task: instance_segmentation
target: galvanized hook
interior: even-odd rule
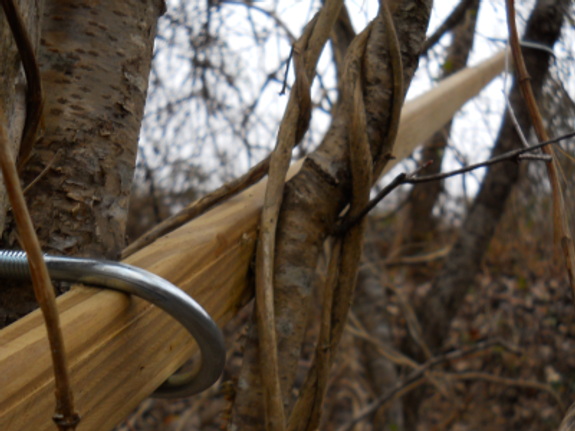
[[[225,363],[225,347],[222,333],[206,311],[186,293],[161,277],[137,267],[117,262],[93,259],[46,255],[45,260],[50,276],[55,280],[79,283],[111,289],[134,295],[151,302],[176,319],[188,330],[198,343],[202,357],[201,368],[195,373],[174,374],[155,391],[154,396],[167,398],[188,396],[203,391],[212,385],[222,373]],[[23,280],[30,280],[30,272],[25,252],[6,250],[0,250],[0,277]]]

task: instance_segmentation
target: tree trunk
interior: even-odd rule
[[[466,294],[465,286],[471,285],[479,269],[485,252],[505,208],[506,201],[520,176],[520,166],[515,161],[502,164],[493,165],[488,169],[480,190],[475,199],[444,267],[434,281],[427,297],[423,302],[425,306],[421,311],[421,317],[426,339],[433,350],[441,349],[451,321]],[[539,0],[527,23],[524,39],[552,47],[559,37],[563,21],[571,2],[567,0]],[[536,96],[540,94],[548,69],[550,55],[547,51],[528,48],[523,48],[525,60],[531,79],[531,83]],[[518,147],[520,140],[508,112],[506,111],[492,155],[496,156]],[[520,94],[517,82],[515,81],[509,97],[519,124],[523,130],[529,130],[530,122],[527,110]]]
[[[3,11],[0,15],[0,75],[4,79],[0,79],[0,108],[5,113],[7,124],[7,133],[11,149],[15,158],[18,153],[21,138],[26,116],[26,79],[23,72],[19,55],[13,35]],[[13,284],[5,283],[0,293],[0,328],[4,326],[37,307],[32,289],[18,289]],[[40,20],[43,3],[29,0],[18,2],[18,8],[28,31],[29,38],[35,49],[37,49],[40,32]],[[4,232],[8,207],[8,200],[4,183],[0,181],[0,232]]]
[[[401,226],[398,231],[392,251],[394,255],[396,251],[403,255],[415,254],[426,251],[426,244],[433,243],[437,229],[437,224],[432,212],[436,202],[443,188],[443,181],[434,181],[414,185],[409,195],[407,206],[401,219]],[[453,40],[449,48],[442,70],[442,80],[462,69],[466,66],[469,54],[472,49],[479,6],[479,0],[472,0],[461,22],[454,29],[452,34]],[[451,129],[451,120],[443,129],[436,133],[425,144],[420,155],[420,162],[434,161],[431,165],[422,169],[421,175],[432,175],[441,172],[443,157]]]
[[[288,411],[292,403],[292,388],[304,333],[318,258],[323,252],[323,242],[332,230],[339,215],[351,198],[351,179],[349,169],[349,136],[348,121],[352,99],[344,91],[334,112],[332,123],[319,148],[308,157],[298,175],[287,184],[284,195],[276,243],[275,276],[274,280],[276,329],[278,339],[279,371],[284,403]],[[392,74],[390,60],[391,56],[382,11],[373,22],[363,57],[364,74],[361,78],[367,123],[367,135],[372,154],[391,154],[393,142],[386,142],[392,103]],[[403,78],[407,89],[417,65],[421,46],[424,38],[430,11],[430,2],[410,0],[401,2],[393,14],[403,61]],[[250,343],[246,349],[244,360],[245,364],[240,380],[233,421],[238,430],[264,430],[263,414],[263,390],[259,374],[258,353],[255,343]],[[251,338],[255,341],[256,337],[252,332]]]
[[[26,79],[22,70],[20,58],[12,32],[3,10],[0,14],[0,75],[2,79],[0,83],[0,108],[5,113],[8,126],[7,132],[14,156],[17,154],[21,137],[26,114]],[[28,35],[34,49],[37,49],[40,33],[40,25],[43,2],[30,0],[17,2],[18,8],[28,31]],[[6,220],[7,200],[4,183],[0,182],[0,232],[3,232]]]
[[[22,175],[24,185],[29,185],[26,196],[42,247],[48,253],[117,259],[124,244],[127,208],[146,93],[157,19],[164,7],[162,0],[113,2],[67,1],[46,1],[42,27],[39,59],[45,96],[43,116],[44,131],[41,140],[37,142]],[[4,288],[0,295],[0,315],[4,316],[4,325],[30,311],[35,305],[29,298],[29,289],[21,287]],[[8,220],[3,241],[3,247],[17,247],[17,237],[12,220]]]
[[[421,302],[424,306],[418,312],[425,340],[432,351],[438,351],[443,347],[452,321],[465,297],[468,287],[472,285],[495,229],[504,212],[506,202],[513,188],[520,176],[520,166],[513,161],[489,166],[481,187],[472,205],[444,266],[434,280],[428,294]],[[538,0],[526,26],[524,40],[536,42],[552,47],[559,37],[564,17],[567,15],[571,2],[567,0]],[[524,48],[523,52],[535,95],[540,94],[548,68],[550,55],[547,51],[528,48]],[[492,154],[495,156],[518,147],[520,140],[508,112],[506,111]],[[515,81],[510,94],[510,101],[522,130],[529,130],[530,122],[527,109],[522,99],[518,85]],[[404,406],[409,409],[406,415],[406,429],[415,431],[417,424],[417,411],[423,395],[418,390],[405,399]],[[411,346],[410,351],[417,354],[417,348]]]

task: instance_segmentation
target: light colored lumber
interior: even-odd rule
[[[170,317],[139,299],[131,299],[122,294],[103,290],[76,287],[58,298],[77,406],[82,418],[78,431],[107,431],[129,414],[133,409],[197,350],[189,335]],[[220,326],[224,325],[252,295],[247,286],[247,276],[252,256],[265,181],[254,186],[129,257],[125,262],[151,271],[169,280],[191,294],[215,319]],[[34,312],[0,331],[0,431],[55,430],[51,418],[54,408],[52,369],[42,318],[38,312]],[[420,143],[442,127],[465,102],[503,69],[503,58],[500,54],[484,64],[448,78],[435,89],[405,106],[394,153],[398,159],[405,157]],[[297,163],[291,171],[292,176],[299,168]]]
[[[411,102],[406,103],[403,110],[396,144],[392,153],[396,158],[394,164],[410,155],[418,145],[430,137],[451,119],[456,112],[469,100],[477,94],[495,77],[502,72],[505,64],[505,52],[503,51],[486,60],[477,66],[464,69],[457,73],[441,81],[437,86]]]

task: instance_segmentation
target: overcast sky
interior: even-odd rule
[[[165,19],[161,20],[155,67],[157,74],[152,76],[150,95],[142,139],[149,163],[152,167],[178,160],[199,162],[212,178],[213,186],[232,175],[238,175],[262,158],[272,147],[287,97],[279,95],[282,82],[277,80],[266,83],[267,76],[274,73],[281,77],[291,47],[288,35],[299,36],[303,27],[315,13],[320,3],[307,0],[264,0],[256,3],[258,8],[250,10],[238,3],[223,3],[219,10],[211,14],[211,28],[216,30],[225,42],[225,47],[221,49],[227,67],[241,93],[221,86],[210,89],[227,107],[210,117],[201,97],[186,99],[186,95],[199,93],[195,86],[198,80],[190,60],[190,31],[175,30]],[[498,79],[457,114],[451,141],[457,151],[447,151],[446,166],[455,167],[461,162],[474,163],[487,158],[496,135],[504,106],[503,79]],[[474,48],[469,64],[477,64],[504,47],[507,29],[503,0],[482,0]],[[409,100],[436,85],[443,47],[449,46],[450,36],[445,36],[427,58],[422,60],[408,95]],[[322,76],[323,90],[316,78],[313,94],[316,101],[327,89],[332,101],[336,98],[330,50],[327,46],[317,69]],[[377,0],[345,1],[357,32],[377,13]],[[306,138],[309,145],[317,144],[329,123],[329,116],[319,109],[314,111],[311,129]],[[475,194],[482,172],[476,172],[465,177],[448,180],[448,189],[453,193],[461,193],[464,180],[468,195]],[[432,33],[458,2],[443,1],[435,3],[428,33]],[[254,123],[248,135],[239,139],[235,126],[244,120],[243,113],[251,98],[258,101],[253,114],[248,120]],[[179,16],[178,8],[188,8],[193,21],[187,26],[198,28],[198,23],[194,21],[193,3],[170,0],[168,17]],[[563,74],[571,72],[570,50],[565,50],[557,55]],[[518,23],[521,28],[534,1],[522,1],[518,7]],[[165,174],[158,174],[158,181],[166,185],[175,170],[169,169]],[[158,108],[181,98],[170,112],[159,114]],[[278,28],[275,20],[264,12],[273,10],[285,29]],[[227,162],[222,166],[222,154]],[[288,82],[294,82],[291,73]],[[196,16],[206,17],[197,11]]]

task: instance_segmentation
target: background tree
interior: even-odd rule
[[[442,189],[442,181],[423,183],[415,185],[410,192],[405,212],[404,225],[397,233],[395,247],[405,246],[399,253],[409,255],[416,254],[424,250],[425,245],[433,243],[432,239],[437,235],[437,224],[433,214],[433,210]],[[464,1],[459,4],[452,14],[463,11],[458,23],[452,31],[452,41],[450,45],[442,67],[442,80],[465,67],[473,44],[478,13],[479,1]],[[425,163],[432,160],[430,165],[422,169],[421,174],[432,175],[441,172],[441,167],[451,128],[451,122],[449,122],[427,142],[425,143],[420,155],[420,162]]]

